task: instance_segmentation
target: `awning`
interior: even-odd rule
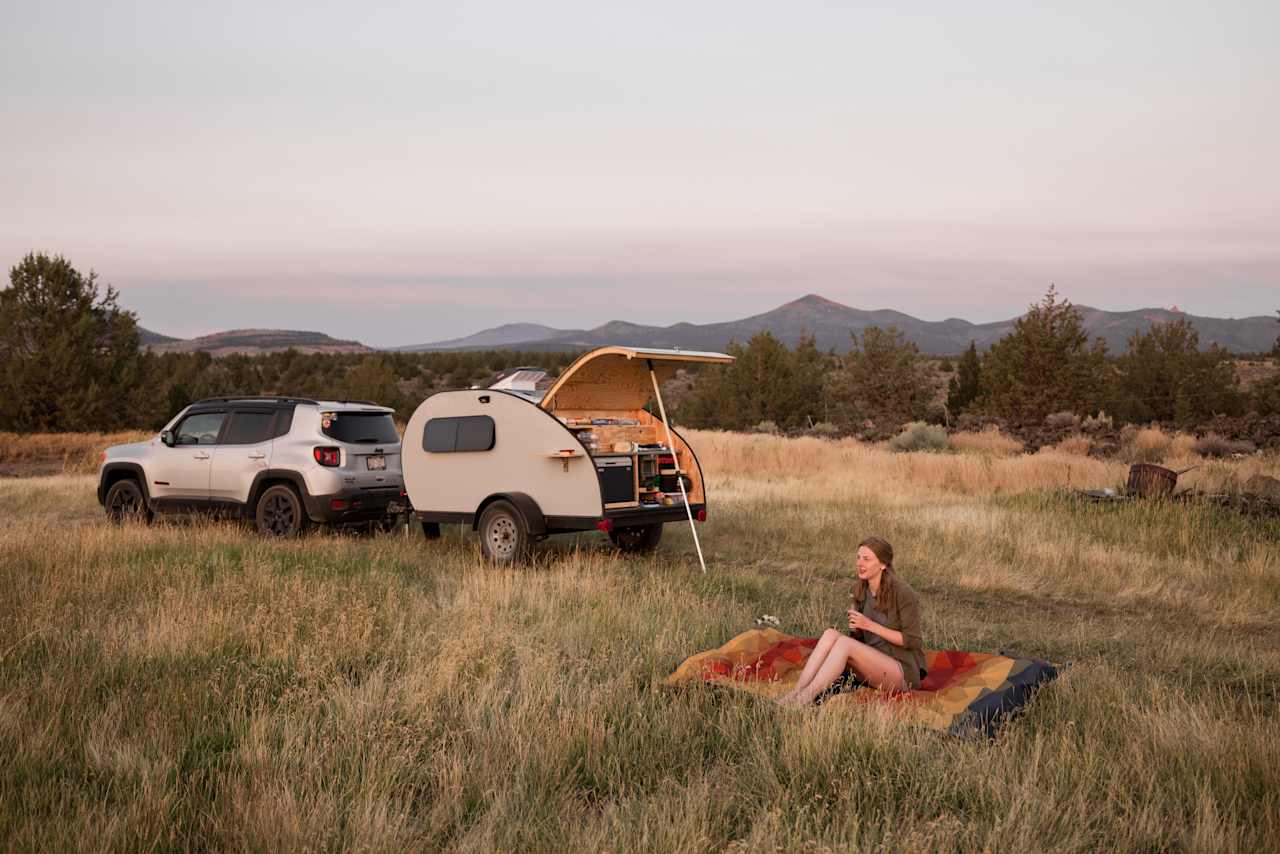
[[[727,364],[734,362],[732,355],[714,352],[654,349],[614,346],[597,349],[582,356],[565,370],[543,397],[540,406],[547,411],[570,410],[636,410],[644,408],[653,395],[653,387],[649,376],[650,362],[660,383],[669,379],[682,364],[698,363]]]

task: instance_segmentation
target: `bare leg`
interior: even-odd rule
[[[852,638],[839,636],[828,654],[809,683],[791,695],[790,702],[799,705],[808,705],[843,673],[846,666],[850,666],[871,685],[882,690],[904,690],[906,686],[901,666],[897,660]]]
[[[834,629],[828,628],[823,634],[808,658],[804,667],[794,687],[783,697],[779,698],[779,702],[785,702],[796,696],[811,682],[821,666],[830,653],[836,642],[842,635]]]

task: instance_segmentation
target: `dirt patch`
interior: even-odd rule
[[[16,478],[37,477],[63,474],[65,470],[63,459],[37,459],[17,460],[0,462],[0,478]]]

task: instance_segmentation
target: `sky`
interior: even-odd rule
[[[998,320],[1018,315],[1053,283],[1072,302],[1116,311],[1157,305],[1215,317],[1269,315],[1280,308],[1280,2],[791,2],[498,3],[152,2],[0,0],[0,261],[12,267],[30,250],[60,254],[114,286],[145,328],[180,337],[244,327],[310,329],[383,347],[445,339],[514,321],[584,329],[615,319],[651,324],[722,322],[761,312],[811,292],[862,309],[892,308],[926,319]]]

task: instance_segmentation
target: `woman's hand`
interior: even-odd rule
[[[850,609],[848,613],[849,615],[849,624],[850,628],[878,634],[876,629],[880,628],[879,624],[869,618],[864,614],[856,610]]]

